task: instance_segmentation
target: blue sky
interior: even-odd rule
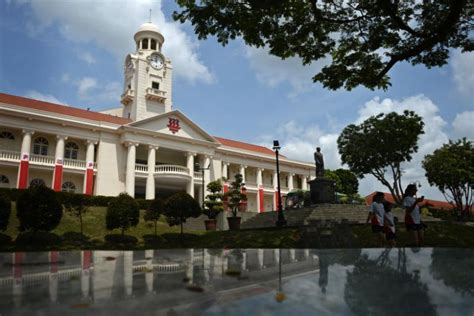
[[[447,66],[429,70],[423,67],[399,64],[391,71],[392,87],[387,91],[359,88],[349,92],[342,90],[330,91],[312,83],[311,78],[321,66],[322,61],[305,68],[296,58],[283,61],[267,54],[265,50],[246,47],[240,39],[225,47],[220,46],[213,37],[199,42],[190,27],[172,22],[171,13],[177,6],[171,1],[25,1],[9,1],[0,2],[0,88],[1,92],[58,102],[72,106],[100,110],[120,106],[119,97],[122,92],[123,62],[126,54],[134,50],[133,35],[141,23],[148,21],[148,9],[152,9],[152,21],[157,24],[165,37],[164,52],[172,61],[174,69],[173,104],[212,135],[271,146],[271,139],[278,138],[283,146],[283,153],[293,159],[312,161],[312,152],[317,145],[322,147],[329,168],[341,167],[336,142],[339,132],[348,124],[361,121],[371,115],[383,112],[411,109],[423,116],[427,127],[420,143],[420,151],[405,168],[406,182],[420,180],[431,197],[440,197],[440,193],[426,185],[420,163],[423,157],[451,138],[466,137],[474,139],[474,54],[453,53]],[[361,182],[361,192],[366,193],[382,187],[369,177]]]

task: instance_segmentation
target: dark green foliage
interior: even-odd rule
[[[185,192],[178,192],[170,197],[165,201],[163,213],[166,216],[169,226],[180,225],[181,231],[181,235],[183,232],[183,225],[186,221],[187,218],[193,217],[197,217],[201,215],[201,208],[198,202],[191,196]]]
[[[451,50],[460,49],[463,53],[474,50],[474,43],[472,37],[473,26],[472,19],[474,9],[471,0],[409,1],[388,1],[384,0],[364,1],[349,0],[325,1],[257,0],[235,1],[200,1],[178,0],[181,11],[173,13],[173,18],[181,23],[190,22],[199,39],[205,39],[210,35],[215,36],[222,45],[226,45],[229,41],[241,37],[247,45],[255,47],[267,47],[270,54],[281,58],[298,57],[305,66],[319,60],[327,64],[313,77],[313,81],[322,83],[324,87],[331,89],[345,88],[349,90],[361,85],[371,89],[380,88],[387,89],[390,84],[388,73],[393,66],[400,62],[407,62],[413,65],[422,64],[428,68],[446,65]]]
[[[83,233],[83,224],[82,215],[86,212],[88,211],[88,203],[90,203],[91,202],[87,195],[68,193],[71,195],[66,198],[65,198],[63,203],[65,210],[74,216],[78,217],[80,222],[80,231],[82,235]]]
[[[454,201],[457,209],[461,214],[461,218],[466,219],[470,213],[472,207],[474,183],[474,143],[463,138],[455,142],[451,141],[440,148],[435,150],[431,155],[427,155],[423,161],[423,166],[426,171],[426,176],[430,184],[437,187],[445,196],[448,202]]]
[[[120,228],[122,232],[122,235],[124,235],[125,230],[132,226],[136,226],[139,221],[139,208],[137,203],[132,197],[125,193],[121,193],[120,195],[112,199],[107,208],[106,217],[106,228],[109,230]]]
[[[151,200],[139,199],[135,199],[138,204],[140,210],[147,210],[152,202]]]
[[[207,190],[211,193],[206,196],[204,204],[206,208],[202,212],[210,219],[216,219],[217,215],[224,210],[223,197],[222,189],[223,189],[221,180],[211,181],[207,186]]]
[[[451,249],[433,248],[431,270],[434,279],[443,281],[447,286],[452,288],[463,295],[474,295],[474,275],[470,272],[474,263],[474,258],[471,251],[468,249]]]
[[[400,203],[403,190],[401,183],[401,163],[412,159],[412,154],[417,152],[418,148],[417,143],[420,135],[424,133],[423,128],[424,124],[421,118],[412,111],[406,111],[401,115],[394,112],[386,114],[382,113],[371,117],[366,120],[359,125],[352,124],[345,127],[337,141],[340,155],[343,163],[348,165],[351,171],[357,176],[361,178],[367,174],[371,174],[379,181],[388,188],[397,203]],[[387,180],[386,175],[387,171],[391,175],[392,179]]]
[[[157,234],[157,223],[159,220],[164,208],[164,203],[162,199],[158,198],[157,198],[150,202],[148,207],[144,215],[144,220],[146,221],[150,221],[154,222],[155,230],[155,237]]]
[[[11,202],[15,202],[18,200],[18,196],[20,195],[23,190],[21,190],[14,188],[0,188],[0,193],[5,195],[9,198]]]
[[[59,225],[62,217],[62,207],[54,191],[44,186],[38,186],[22,191],[17,200],[17,216],[20,222],[19,231],[32,231],[35,233],[38,231],[51,231]]]
[[[224,194],[224,198],[226,198],[228,202],[228,204],[232,212],[233,217],[237,217],[238,209],[239,211],[239,206],[242,202],[247,200],[246,194],[243,193],[243,178],[241,174],[237,174],[234,176],[234,180],[231,184],[228,191]]]
[[[2,192],[0,192],[0,231],[4,231],[7,227],[9,222],[9,218],[11,213],[11,201],[9,197],[5,194]]]

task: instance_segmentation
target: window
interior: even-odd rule
[[[152,88],[158,90],[159,90],[159,83],[154,81],[152,83]]]
[[[142,49],[148,49],[148,39],[143,39],[142,42]]]
[[[67,181],[63,183],[62,187],[62,191],[64,192],[75,193],[76,189],[76,187],[74,183],[70,181]]]
[[[35,139],[33,147],[33,154],[38,155],[47,156],[48,154],[48,149],[49,143],[47,139],[43,137],[39,137]]]
[[[46,186],[45,185],[45,184],[44,180],[37,178],[33,179],[30,183],[30,187]]]
[[[14,139],[14,135],[11,133],[7,131],[2,131],[0,134],[0,139],[5,140],[9,140],[13,141]]]
[[[156,41],[153,39],[151,39],[151,42],[150,49],[155,50],[156,50]]]
[[[64,158],[68,159],[72,159],[77,160],[78,158],[78,152],[79,148],[77,144],[73,142],[67,142],[65,146],[65,153]]]
[[[4,175],[0,175],[0,187],[7,188],[9,187],[9,181],[8,177]]]

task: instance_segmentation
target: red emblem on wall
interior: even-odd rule
[[[179,124],[179,120],[175,118],[169,118],[169,122],[167,126],[172,133],[174,134],[180,130],[181,129]]]

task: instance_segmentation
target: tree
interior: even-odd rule
[[[82,215],[88,211],[88,205],[89,201],[88,196],[86,196],[82,194],[76,194],[70,193],[70,195],[66,200],[64,204],[65,210],[75,217],[79,218],[80,224],[80,229],[82,235],[83,233],[83,222]]]
[[[19,228],[20,231],[32,231],[35,233],[38,231],[51,231],[59,225],[62,217],[62,206],[57,197],[56,193],[52,190],[44,186],[36,186],[23,191],[20,194],[17,201],[17,217],[20,223]]]
[[[474,181],[474,143],[463,138],[454,142],[452,141],[435,150],[432,154],[426,156],[422,162],[423,166],[426,171],[426,176],[430,184],[437,186],[439,190],[443,193],[447,201],[454,201],[458,210],[464,218],[468,214],[472,208]]]
[[[125,230],[133,226],[133,227],[137,225],[139,221],[139,208],[137,203],[131,196],[126,193],[121,193],[116,197],[111,200],[107,208],[106,217],[106,227],[108,231],[113,229],[120,228],[123,237]]]
[[[7,229],[11,212],[11,201],[9,197],[4,193],[0,191],[0,231],[4,231]]]
[[[474,49],[472,16],[474,9],[471,0],[447,1],[388,1],[384,0],[362,1],[351,0],[319,1],[315,0],[305,1],[280,0],[208,1],[176,0],[182,11],[173,13],[173,18],[183,23],[190,21],[199,39],[205,39],[210,35],[216,36],[219,43],[226,45],[231,40],[241,37],[247,45],[257,47],[268,47],[271,54],[283,59],[298,56],[305,66],[322,59],[330,60],[312,80],[330,89],[337,89],[343,87],[349,90],[360,85],[371,89],[378,88],[386,89],[390,84],[388,73],[393,66],[400,62],[408,62],[413,65],[422,64],[429,68],[446,64],[451,50],[456,48],[468,53]]]
[[[210,219],[216,219],[217,215],[224,210],[223,197],[222,189],[223,189],[221,180],[216,180],[211,182],[207,185],[207,189],[210,193],[206,197],[204,204],[206,208],[203,211],[206,216]]]
[[[342,162],[348,165],[350,170],[356,175],[361,178],[367,174],[371,174],[386,187],[388,188],[397,203],[401,202],[403,189],[401,183],[402,172],[401,163],[412,159],[412,154],[417,152],[418,148],[417,143],[420,135],[424,133],[423,130],[424,123],[420,117],[412,111],[404,111],[403,116],[393,112],[386,115],[382,113],[378,115],[370,117],[359,125],[352,124],[345,127],[337,141],[338,147]],[[391,174],[391,179],[386,177],[387,172]]]
[[[471,249],[446,249],[435,247],[431,255],[432,261],[430,270],[434,279],[444,281],[445,284],[463,295],[474,295],[474,274],[465,272],[471,271],[474,261]]]
[[[358,190],[359,183],[356,175],[349,170],[340,168],[335,170],[325,170],[325,177],[332,180],[336,181],[336,192],[342,193],[351,196],[357,194]]]
[[[164,208],[164,203],[162,199],[158,198],[155,198],[150,204],[144,215],[144,220],[147,221],[152,221],[154,222],[155,232],[155,237],[157,234],[157,223],[159,220]]]
[[[238,213],[241,202],[247,200],[246,194],[243,193],[244,189],[243,178],[241,174],[235,174],[233,183],[231,182],[228,192],[225,193],[224,197],[227,198],[228,204],[231,210],[233,217],[237,217],[237,213]]]
[[[198,217],[201,213],[201,208],[198,202],[191,196],[185,192],[178,192],[170,197],[165,201],[163,213],[167,218],[167,220],[170,226],[180,225],[181,230],[181,234],[183,234],[183,224],[186,222],[187,218],[194,217]]]

